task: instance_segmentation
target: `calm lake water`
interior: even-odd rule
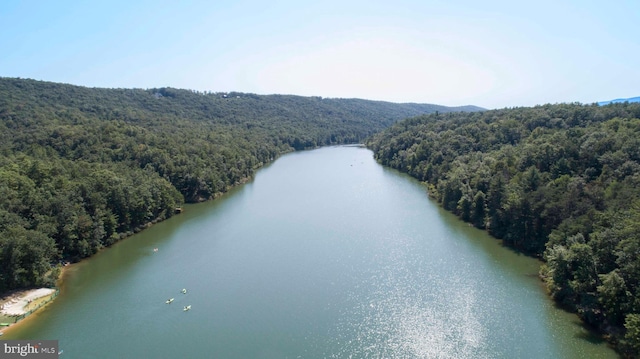
[[[370,151],[359,147],[332,147],[286,155],[257,173],[255,180],[214,201],[186,207],[186,212],[121,242],[67,271],[58,300],[10,331],[2,339],[58,339],[65,358],[615,358],[615,353],[581,326],[577,317],[554,308],[537,277],[539,262],[501,247],[498,242],[440,209],[426,194],[425,188],[411,178],[376,164]]]

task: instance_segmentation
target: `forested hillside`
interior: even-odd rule
[[[541,256],[545,262],[541,272],[551,294],[559,302],[573,309],[588,323],[599,328],[628,355],[634,356],[640,352],[640,173],[640,104],[623,103],[605,106],[572,104],[563,104],[468,113],[434,114],[401,121],[371,139],[368,144],[379,161],[428,183],[429,192],[443,207],[479,228],[485,229],[508,245],[535,256]]]
[[[154,222],[172,216],[183,203],[208,200],[251,177],[256,169],[286,152],[324,145],[358,142],[401,118],[437,111],[476,110],[472,107],[455,109],[437,105],[399,104],[351,99],[330,99],[280,95],[264,96],[240,93],[203,93],[169,88],[153,89],[99,89],[23,79],[0,78],[0,291],[35,285],[51,284],[57,276],[56,262],[81,259]]]

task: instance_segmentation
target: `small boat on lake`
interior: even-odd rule
[[[164,303],[168,304],[172,303],[174,300],[174,298],[171,298],[169,299]]]
[[[187,305],[189,306],[185,306],[183,310],[183,311],[187,311],[191,309],[191,305]]]
[[[187,291],[184,287],[181,292],[184,294],[188,293],[187,292]]]

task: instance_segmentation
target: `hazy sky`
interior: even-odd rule
[[[168,86],[206,91],[236,91],[263,94],[288,94],[458,105],[472,104],[489,108],[496,108],[576,101],[586,103],[640,95],[640,0],[593,1],[589,0],[487,1],[465,0],[432,1],[390,0],[255,1],[183,0],[38,1],[0,0],[0,76],[29,78],[94,87],[145,88]]]

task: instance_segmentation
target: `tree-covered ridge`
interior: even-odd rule
[[[640,215],[640,104],[623,103],[601,107],[596,105],[562,104],[467,113],[433,114],[402,121],[375,136],[367,143],[381,163],[408,173],[429,185],[429,193],[447,209],[479,228],[483,228],[512,247],[542,258],[546,261],[541,273],[553,297],[578,312],[586,322],[603,330],[628,354],[638,353],[640,349]]]
[[[399,119],[433,111],[447,112],[454,109],[435,105],[397,104],[351,99],[327,99],[282,95],[263,96],[239,93],[200,93],[169,88],[153,89],[101,89],[22,79],[0,78],[0,292],[9,289],[51,283],[56,277],[55,264],[60,261],[84,258],[151,223],[172,216],[183,203],[207,200],[250,178],[256,169],[286,152],[324,145],[358,142]]]

